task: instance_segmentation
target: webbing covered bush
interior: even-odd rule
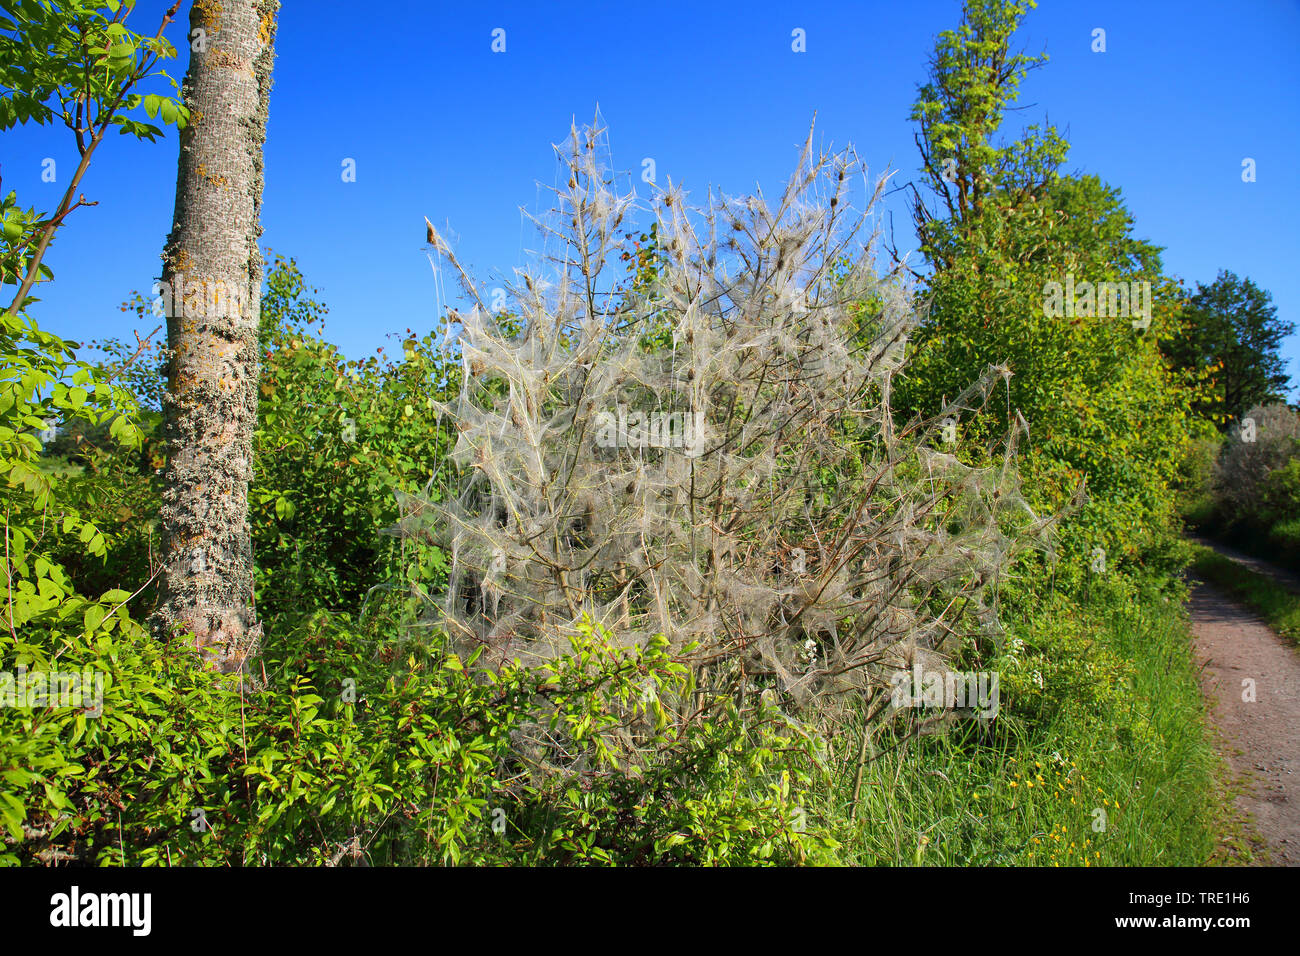
[[[622,642],[639,645],[661,633],[693,666],[698,686],[743,695],[773,687],[800,705],[878,688],[919,653],[937,665],[966,635],[998,636],[992,585],[1021,544],[1049,523],[1031,512],[1018,491],[1013,430],[987,468],[967,467],[945,445],[953,423],[979,413],[1006,371],[990,367],[938,415],[897,428],[891,423],[890,392],[915,315],[911,291],[898,276],[877,273],[871,215],[886,180],[876,179],[862,208],[853,208],[851,185],[861,170],[851,152],[815,156],[809,139],[780,201],[711,195],[703,209],[689,209],[680,187],[655,188],[655,262],[632,282],[619,282],[610,263],[630,257],[624,222],[646,208],[600,164],[598,129],[574,130],[559,154],[563,180],[551,216],[537,222],[553,253],[517,274],[504,309],[489,310],[450,247],[430,228],[436,250],[453,265],[475,307],[455,315],[465,386],[442,410],[458,436],[452,455],[459,482],[428,497],[403,496],[403,533],[437,542],[450,553],[450,584],[430,616],[488,666],[554,658],[585,619],[599,622]]]

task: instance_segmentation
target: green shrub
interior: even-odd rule
[[[1261,557],[1300,570],[1300,526],[1296,525],[1300,509],[1300,415],[1283,404],[1252,408],[1230,431],[1216,464],[1213,506],[1200,526],[1209,534]]]
[[[1218,464],[1217,477],[1218,493],[1225,518],[1230,523],[1247,522],[1260,525],[1265,520],[1270,476],[1300,455],[1300,415],[1281,404],[1254,407],[1231,429]],[[1272,489],[1279,500],[1286,498],[1290,489],[1284,476]]]
[[[1280,520],[1269,528],[1268,537],[1269,546],[1280,561],[1293,568],[1300,569],[1300,516]]]
[[[404,581],[413,573],[433,587],[444,573],[440,550],[422,551],[423,566],[408,569],[400,543],[382,533],[399,519],[397,495],[423,491],[445,459],[449,439],[433,404],[449,398],[458,387],[459,371],[430,334],[420,338],[409,332],[401,339],[401,357],[349,360],[321,336],[325,308],[312,299],[295,262],[277,257],[268,272],[268,288],[263,300],[261,345],[264,350],[256,448],[256,470],[249,496],[255,555],[255,592],[259,613],[269,625],[320,609],[357,610],[371,589]]]
[[[250,519],[255,547],[255,601],[269,632],[321,609],[356,611],[371,590],[417,578],[434,587],[444,572],[441,550],[421,549],[416,567],[410,564],[408,547],[383,532],[399,519],[397,494],[423,491],[445,455],[446,434],[432,403],[455,393],[460,373],[431,336],[401,338],[402,358],[349,360],[321,335],[326,308],[316,301],[293,260],[276,256],[268,264],[260,340],[262,359],[255,470],[250,492]],[[63,501],[95,516],[112,547],[90,556],[77,536],[54,530],[46,540],[53,559],[64,568],[74,586],[90,594],[117,587],[141,590],[134,613],[144,620],[155,602],[150,555],[158,546],[155,534],[165,450],[159,439],[159,414],[148,409],[165,387],[165,353],[151,348],[130,364],[130,351],[113,339],[98,344],[107,358],[92,370],[100,381],[117,376],[144,409],[137,417],[143,444],[122,449],[106,434],[107,424],[86,428],[71,421],[43,451],[41,473],[64,473]],[[148,317],[148,302],[137,295],[131,307],[142,320]]]
[[[812,816],[812,786],[824,776],[815,740],[770,709],[740,714],[725,700],[714,701],[690,718],[665,714],[659,700],[680,689],[684,671],[659,640],[638,651],[614,650],[612,636],[587,627],[564,657],[535,670],[511,666],[481,680],[436,637],[421,646],[394,644],[377,635],[398,630],[390,619],[362,631],[344,619],[318,613],[265,660],[267,687],[245,695],[226,678],[196,669],[189,652],[161,646],[119,608],[102,616],[102,603],[69,604],[29,637],[0,639],[2,669],[88,671],[104,676],[99,717],[82,708],[7,707],[0,711],[0,813],[6,832],[0,862],[203,865],[340,863],[792,863],[833,861],[836,843]],[[565,766],[523,758],[531,735],[564,742]]]
[[[1223,444],[1220,436],[1208,434],[1188,443],[1185,455],[1180,464],[1177,477],[1177,486],[1180,497],[1179,509],[1188,525],[1199,528],[1209,526],[1214,519],[1217,502],[1215,491],[1215,477],[1217,460],[1222,450]]]

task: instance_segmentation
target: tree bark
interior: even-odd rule
[[[248,505],[259,374],[257,345],[262,277],[259,224],[263,183],[263,160],[278,0],[194,0],[190,14],[191,56],[182,92],[191,120],[182,132],[173,227],[164,248],[162,281],[155,289],[166,309],[170,358],[165,434],[168,452],[161,516],[163,547],[160,603],[154,622],[165,637],[189,635],[206,666],[228,673],[244,673],[260,647],[261,628],[253,606],[253,560]]]

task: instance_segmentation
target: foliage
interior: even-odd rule
[[[22,637],[0,639],[0,667],[91,672],[102,677],[102,698],[86,707],[11,707],[0,710],[0,814],[6,832],[0,862],[76,862],[121,865],[607,863],[827,863],[837,845],[805,811],[818,770],[810,739],[769,711],[740,715],[717,701],[684,723],[666,719],[657,692],[682,681],[683,668],[661,642],[635,652],[615,650],[611,637],[589,629],[576,637],[569,653],[538,669],[507,667],[484,682],[436,638],[414,652],[325,614],[316,615],[266,658],[267,690],[246,697],[228,680],[196,668],[187,650],[159,645],[119,607],[101,616],[99,602]],[[568,768],[520,762],[509,740],[530,717],[566,744],[572,759]],[[623,740],[633,738],[656,757],[634,763]]]
[[[1230,427],[1215,465],[1212,500],[1195,515],[1198,528],[1253,553],[1300,570],[1300,414],[1284,404],[1249,408],[1240,422]]]
[[[1011,373],[1006,404],[999,416],[963,425],[963,437],[976,449],[1018,412],[1028,421],[1030,440],[1020,463],[1027,500],[1037,509],[1059,509],[1081,482],[1087,482],[1088,502],[1062,522],[1060,581],[1081,583],[1094,550],[1102,548],[1112,569],[1133,570],[1158,553],[1161,539],[1176,531],[1175,502],[1171,491],[1191,431],[1188,387],[1168,371],[1159,344],[1175,334],[1176,286],[1161,275],[1159,249],[1133,236],[1133,221],[1117,190],[1092,177],[1063,176],[1058,171],[1068,145],[1052,127],[1030,127],[1018,141],[995,147],[990,140],[1017,97],[1019,80],[1042,60],[1011,53],[1011,38],[1028,5],[998,0],[968,2],[962,27],[939,36],[928,83],[921,87],[915,109],[925,185],[938,202],[935,211],[918,190],[913,213],[930,270],[922,290],[930,310],[910,339],[907,375],[899,383],[895,404],[901,416],[933,414],[956,394],[962,370],[1005,362]],[[1146,299],[1133,295],[1127,315],[1104,314],[1091,290],[1101,282],[1123,282],[1125,290],[1150,288]],[[1081,300],[1058,310],[1052,289],[1072,291],[1077,280]]]
[[[85,513],[66,499],[64,478],[40,467],[41,435],[50,433],[57,423],[85,422],[92,427],[106,428],[114,441],[137,448],[142,436],[131,416],[133,401],[128,392],[106,382],[94,382],[90,366],[76,360],[72,344],[44,331],[26,317],[6,313],[0,316],[0,503],[5,525],[6,590],[4,611],[9,632],[31,620],[81,600],[73,592],[66,572],[52,553],[52,543],[59,535],[76,537],[79,549],[89,556],[104,556],[109,541],[94,512]]]
[[[1300,566],[1300,453],[1266,476],[1262,488],[1261,515],[1269,526],[1269,535],[1277,549],[1285,554],[1293,566]]]
[[[408,329],[400,341],[401,357],[386,358],[382,346],[375,357],[349,361],[321,336],[325,309],[312,298],[294,261],[277,257],[269,271],[263,303],[260,346],[264,349],[256,442],[257,466],[249,496],[256,562],[256,599],[260,615],[269,622],[291,613],[301,616],[319,608],[356,610],[371,589],[417,578],[435,586],[443,568],[440,552],[423,550],[404,559],[401,544],[380,533],[398,520],[398,496],[425,490],[450,444],[435,404],[452,396],[459,385],[459,370],[431,333],[420,337]]]
[[[1180,511],[1189,526],[1200,527],[1211,521],[1217,507],[1216,482],[1218,460],[1223,450],[1223,441],[1216,431],[1196,439],[1189,444],[1178,475],[1177,484],[1180,496]]]
[[[921,86],[910,117],[920,126],[915,138],[922,161],[922,179],[931,194],[941,202],[946,216],[932,213],[922,195],[914,189],[913,213],[926,259],[945,267],[953,265],[976,233],[997,227],[1002,216],[984,217],[990,209],[1030,219],[1041,217],[1041,196],[1050,179],[1042,174],[1056,172],[1069,146],[1051,125],[1029,127],[1021,141],[1000,145],[992,141],[1002,125],[1003,113],[1014,104],[1023,77],[1048,62],[1045,54],[1035,57],[1009,51],[1009,41],[1026,12],[1037,4],[1032,0],[971,0],[963,6],[963,19],[958,29],[940,32],[928,66],[929,80]]]
[[[1175,366],[1190,373],[1205,370],[1212,376],[1208,392],[1196,402],[1197,413],[1214,421],[1223,430],[1242,417],[1250,407],[1285,401],[1289,387],[1289,377],[1285,371],[1285,362],[1278,352],[1282,340],[1295,331],[1295,323],[1280,321],[1270,293],[1246,279],[1224,269],[1210,285],[1199,283],[1179,314],[1180,330],[1168,343],[1166,351]]]
[[[73,344],[41,330],[27,316],[0,314],[0,507],[3,511],[5,589],[3,597],[4,626],[0,631],[0,694],[13,695],[15,670],[19,665],[45,670],[56,660],[64,670],[77,656],[67,643],[81,636],[109,641],[126,630],[143,639],[124,607],[132,596],[125,590],[110,587],[95,599],[76,587],[62,559],[70,551],[86,562],[104,558],[114,538],[103,519],[103,508],[72,491],[76,480],[40,466],[41,433],[49,434],[56,422],[107,431],[111,440],[129,451],[141,445],[133,398],[125,389],[94,378],[92,367],[75,359]],[[85,716],[71,714],[55,735],[41,743],[41,717],[24,722],[7,698],[0,707],[0,817],[12,840],[24,836],[25,794],[34,779],[75,778],[87,769],[71,765],[66,737],[75,742],[84,730]],[[58,789],[43,792],[57,818],[72,809]],[[59,830],[58,822],[48,821],[37,829]]]
[[[80,160],[57,209],[50,217],[20,206],[13,191],[0,200],[0,218],[4,222],[0,239],[0,285],[13,284],[19,287],[7,311],[15,314],[38,300],[28,296],[33,284],[53,277],[41,261],[49,243],[70,212],[86,203],[84,197],[72,202],[95,151],[109,129],[152,141],[163,132],[148,119],[184,127],[188,112],[176,98],[132,92],[152,77],[159,76],[175,87],[174,81],[154,65],[177,54],[161,32],[171,16],[166,15],[153,38],[136,33],[125,25],[133,3],[38,0],[23,0],[8,7],[0,24],[0,131],[31,121],[43,126],[60,120],[74,135]],[[142,109],[147,120],[128,114]]]
[[[173,99],[131,92],[152,75],[155,63],[176,53],[160,33],[151,39],[130,31],[124,23],[132,5],[23,1],[0,19],[0,130],[20,123],[61,121],[73,132],[81,160],[55,213],[47,218],[19,206],[13,192],[0,201],[4,222],[0,248],[0,283],[19,286],[11,304],[0,319],[0,497],[5,523],[6,616],[11,638],[19,626],[51,615],[76,614],[90,599],[77,593],[64,560],[70,557],[82,564],[106,557],[112,536],[104,517],[114,512],[93,494],[82,494],[77,480],[39,462],[43,440],[92,434],[97,442],[126,449],[128,455],[140,448],[143,437],[136,418],[137,406],[130,392],[75,356],[76,345],[40,329],[24,310],[36,300],[27,295],[36,281],[52,277],[40,259],[73,208],[73,197],[104,134],[115,125],[122,133],[153,140],[162,130],[126,114],[141,107],[151,119],[161,112],[166,123],[185,124],[185,111]]]

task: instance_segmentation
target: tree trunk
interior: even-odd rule
[[[165,403],[168,456],[161,516],[163,544],[160,603],[155,621],[164,636],[191,635],[205,665],[227,673],[243,673],[260,647],[260,630],[253,605],[253,568],[248,506],[259,375],[257,344],[262,276],[259,223],[263,182],[263,160],[278,0],[194,0],[190,14],[191,55],[182,94],[192,117],[180,136],[180,155],[173,228],[164,250],[162,283],[155,287],[166,308],[170,355],[168,396]]]

